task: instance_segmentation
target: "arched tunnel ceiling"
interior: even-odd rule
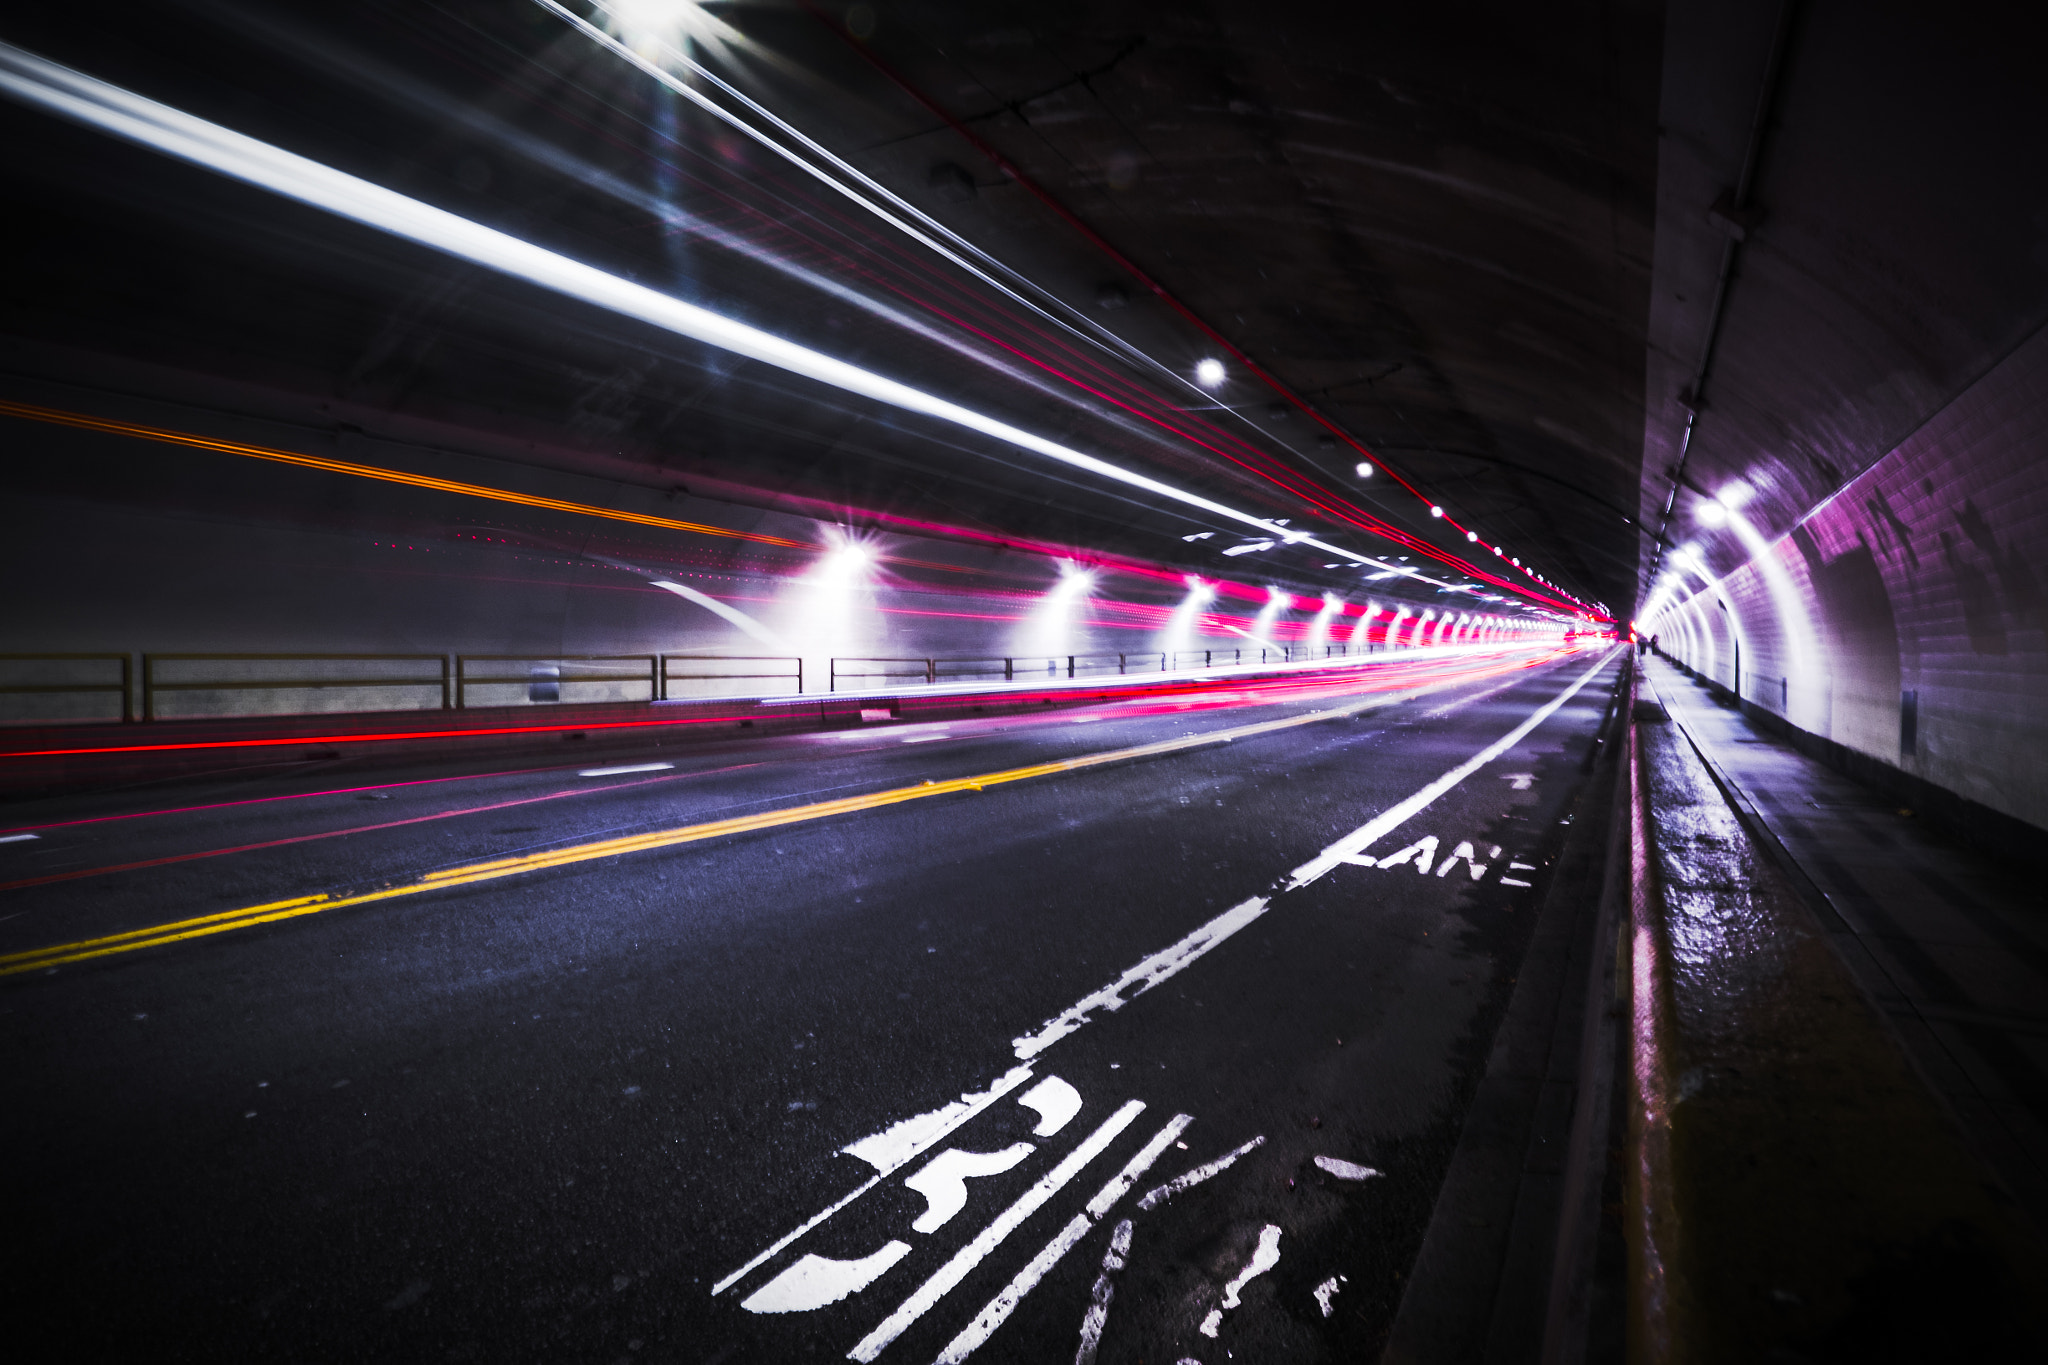
[[[1376,555],[1408,550],[1329,514],[1332,506],[1506,571],[1451,527],[1467,525],[1567,591],[1625,613],[1654,565],[1670,490],[1754,482],[1761,524],[1780,531],[2039,320],[2040,178],[1994,175],[1998,143],[1966,139],[1974,123],[2039,130],[2041,102],[2009,51],[1989,57],[1899,8],[1761,4],[1408,6],[1137,3],[714,3],[703,59],[753,98],[995,260],[1037,312],[995,291],[712,118],[532,1],[299,7],[191,3],[12,15],[0,37],[130,89],[1208,496]],[[1325,587],[1348,581],[1302,546],[1219,560],[1244,529],[1063,469],[1007,446],[724,354],[9,104],[7,234],[12,259],[0,367],[21,375],[241,410],[317,425],[459,433],[475,450],[637,483],[761,500],[784,496]],[[1707,213],[1763,126],[1743,258],[1717,323],[1708,309],[1730,224]],[[1424,496],[1354,475],[1352,439]],[[1187,383],[1199,359],[1223,355],[1228,378],[1210,395]],[[1718,347],[1703,398],[1688,387],[1708,332]]]

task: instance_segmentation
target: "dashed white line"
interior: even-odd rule
[[[667,762],[656,762],[641,764],[606,767],[579,771],[578,777],[599,777],[668,770],[673,769],[674,764]]]
[[[1120,1221],[1112,1233],[1110,1244],[1103,1257],[1102,1267],[1092,1290],[1090,1304],[1082,1323],[1075,1365],[1094,1365],[1108,1308],[1114,1293],[1113,1275],[1125,1268],[1131,1245],[1133,1228],[1132,1221],[1127,1218]]]
[[[848,1353],[849,1360],[871,1362],[890,1344],[954,1288],[1011,1233],[1056,1194],[1138,1117],[1146,1105],[1135,1099],[1128,1102],[958,1252]]]
[[[32,833],[19,833],[4,836],[0,836],[0,843],[12,843],[39,839],[39,835]]]

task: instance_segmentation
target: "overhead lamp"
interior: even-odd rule
[[[1370,462],[1360,461],[1355,467],[1356,475],[1361,478],[1371,478],[1374,473],[1374,467]]]
[[[1466,535],[1467,541],[1476,543],[1478,539],[1476,531],[1468,531]]]
[[[1438,505],[1432,505],[1430,511],[1432,518],[1440,518],[1444,516],[1444,511],[1442,507]]]
[[[1195,365],[1195,377],[1197,382],[1204,387],[1213,389],[1221,385],[1226,377],[1226,370],[1221,361],[1214,358],[1203,358]]]
[[[1709,499],[1701,502],[1696,512],[1699,521],[1710,528],[1717,528],[1726,524],[1728,519],[1728,510],[1720,501]]]
[[[1753,491],[1744,482],[1736,481],[1723,487],[1714,499],[1723,507],[1729,510],[1734,510],[1745,504],[1753,495]]]

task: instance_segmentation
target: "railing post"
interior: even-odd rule
[[[137,718],[137,704],[133,686],[135,669],[133,663],[134,656],[123,654],[121,668],[121,706],[123,723],[133,723]]]
[[[454,655],[443,655],[440,660],[441,676],[441,709],[446,710],[453,709],[454,704],[453,687],[453,673]]]
[[[1003,661],[1004,663],[1004,681],[1009,682],[1014,681],[1014,661],[1013,657],[1005,657]]]
[[[145,723],[155,720],[154,707],[154,657],[146,653],[142,657],[141,706],[141,718]]]
[[[466,709],[466,656],[456,655],[455,660],[454,699],[455,709]]]
[[[659,652],[650,655],[650,701],[657,701],[665,699],[665,656]]]
[[[936,680],[936,661],[932,658],[928,658],[924,660],[926,666],[927,682],[928,686],[934,684]]]
[[[804,692],[803,677],[803,659],[801,655],[796,658],[797,669],[796,674],[797,694],[801,696]]]

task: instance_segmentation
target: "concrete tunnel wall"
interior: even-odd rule
[[[2048,542],[2048,331],[2038,332],[1879,460],[1805,515],[1792,530],[1716,583],[1687,578],[1694,595],[1644,623],[1666,652],[1725,687],[1738,688],[1742,699],[1805,732],[2039,828],[2048,823],[2048,593],[2042,582],[2039,549]]]
[[[14,453],[68,471],[64,485],[10,500],[0,512],[0,570],[14,586],[1,648],[10,653],[516,655],[501,675],[562,655],[802,656],[804,691],[827,691],[829,657],[978,659],[1048,674],[1047,655],[1086,655],[1114,674],[1116,654],[1158,651],[1187,589],[1175,574],[1147,576],[1104,568],[1090,599],[1049,617],[1047,595],[1060,581],[1060,560],[1030,551],[888,532],[860,533],[882,562],[829,623],[804,610],[803,577],[846,532],[834,522],[707,499],[673,499],[575,477],[539,478],[479,459],[385,446],[369,454],[376,464],[421,465],[441,474],[781,538],[783,546],[668,532],[409,489],[368,500],[363,481],[66,430],[13,427]],[[311,666],[317,674],[420,676],[417,686],[161,693],[157,716],[341,712],[438,706],[438,662],[365,662]],[[0,694],[0,724],[116,718],[111,694]],[[1365,645],[1368,628],[1354,613],[1315,631],[1314,612],[1276,611],[1262,634],[1278,645]],[[1238,594],[1185,621],[1184,650],[1260,651],[1215,618],[1255,618],[1263,602]],[[110,680],[118,664],[0,660],[0,683]],[[159,664],[162,681],[292,677],[292,665],[203,661]],[[661,575],[749,614],[786,644],[755,639],[697,603],[650,584]],[[646,667],[616,682],[566,685],[562,700],[644,700]],[[738,682],[678,681],[674,697],[794,690],[793,679],[759,678]],[[1458,628],[1456,643],[1525,638],[1532,624],[1494,617]],[[524,685],[498,684],[469,690],[469,705],[525,704]],[[1400,644],[1441,643],[1436,622],[1419,631],[1413,614],[1402,621]],[[1259,567],[1234,558],[1217,578],[1258,585]],[[1383,598],[1370,632],[1382,648],[1390,609]],[[1347,597],[1355,610],[1374,596],[1363,583]],[[841,687],[893,685],[859,678]]]

